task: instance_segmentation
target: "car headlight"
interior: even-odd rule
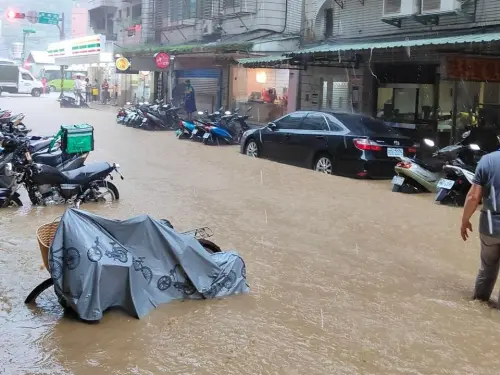
[[[7,176],[12,176],[14,173],[13,167],[12,163],[6,163],[6,164],[4,168],[4,174]]]

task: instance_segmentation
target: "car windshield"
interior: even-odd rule
[[[351,114],[344,114],[334,113],[333,115],[349,129],[353,133],[360,135],[367,134],[380,135],[384,134],[399,135],[397,130],[389,126],[381,120],[375,119],[367,116]]]

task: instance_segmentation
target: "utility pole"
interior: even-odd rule
[[[25,28],[24,30],[23,28],[23,45],[22,49],[21,62],[24,67],[25,56],[26,52],[26,43],[27,35],[36,33],[37,32],[33,29],[29,28]]]
[[[59,20],[60,22],[60,26],[58,22],[57,26],[59,30],[60,36],[60,41],[63,41],[65,38],[65,15],[63,11]],[[64,76],[65,66],[61,64],[60,69],[61,80],[60,87],[60,94],[59,98],[63,98],[63,93],[64,87],[63,89],[64,81]]]

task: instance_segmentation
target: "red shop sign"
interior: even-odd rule
[[[156,53],[154,56],[155,65],[160,69],[166,69],[169,67],[170,61],[170,57],[167,53],[163,52],[158,52],[160,53]]]

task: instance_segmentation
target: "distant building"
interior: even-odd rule
[[[53,66],[55,63],[54,57],[50,57],[47,51],[31,51],[26,60],[26,68],[30,70],[34,76],[38,77],[40,75],[40,71],[45,68],[49,66]]]
[[[71,30],[71,38],[74,39],[87,36],[89,29],[89,16],[88,9],[83,7],[72,7]]]

